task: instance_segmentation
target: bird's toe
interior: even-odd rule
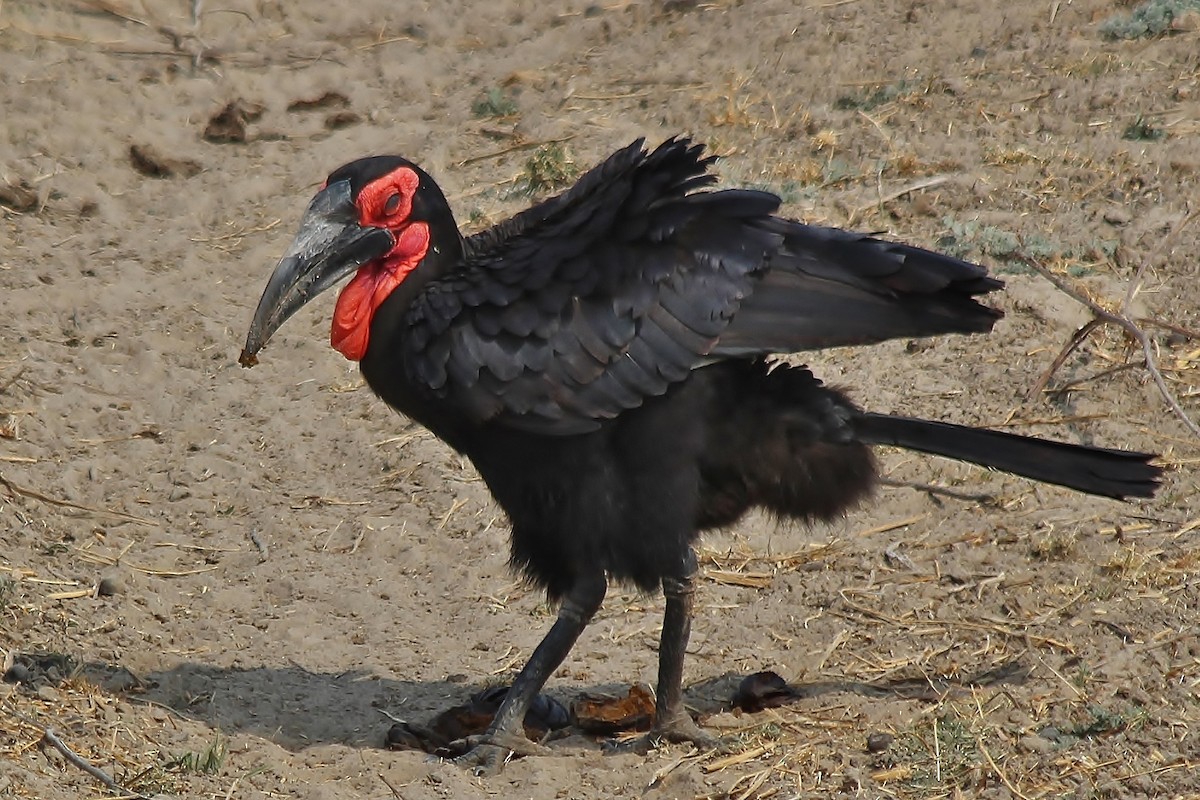
[[[453,759],[454,763],[463,768],[470,769],[478,776],[487,776],[499,773],[510,758],[515,755],[524,756],[537,756],[549,754],[549,749],[528,739],[522,735],[500,732],[490,732],[464,738],[451,743],[451,750],[465,750],[465,754]]]
[[[476,777],[488,777],[498,774],[515,752],[507,748],[491,744],[482,743],[474,745],[463,755],[453,759],[453,763],[462,768],[471,770]]]
[[[635,753],[644,755],[665,743],[691,743],[702,751],[726,752],[731,743],[700,728],[690,716],[685,714],[657,724],[645,735],[605,747],[608,753]]]

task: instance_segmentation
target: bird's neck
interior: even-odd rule
[[[462,263],[463,241],[456,228],[444,229],[440,232],[435,228],[425,258],[390,293],[376,308],[370,324],[369,343],[360,361],[362,374],[374,393],[394,408],[426,425],[422,409],[424,392],[409,382],[406,358],[413,345],[411,331],[411,310],[422,294],[429,290],[430,284],[451,273]]]

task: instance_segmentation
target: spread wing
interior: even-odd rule
[[[764,272],[712,353],[726,357],[795,352],[839,346],[871,344],[890,339],[988,331],[1003,314],[978,302],[975,298],[1001,288],[1003,283],[990,277],[981,266],[905,244],[885,241],[863,234],[832,228],[812,226],[773,217],[757,224],[781,237],[783,242],[772,257],[770,269]]]
[[[998,315],[975,301],[972,296],[1000,286],[979,267],[925,251],[830,229],[814,228],[772,216],[780,201],[771,194],[747,190],[696,191],[714,182],[700,147],[674,138],[647,155],[639,141],[615,154],[568,191],[466,241],[466,255],[457,269],[429,283],[409,308],[404,341],[407,378],[474,419],[556,436],[587,432],[686,378],[691,370],[715,358],[749,356],[936,333],[987,330]]]

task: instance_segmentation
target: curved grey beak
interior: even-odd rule
[[[300,229],[270,278],[256,309],[239,362],[247,368],[257,364],[256,356],[276,330],[293,314],[317,295],[334,285],[362,265],[389,252],[395,244],[395,237],[387,229],[360,226],[348,181],[338,181],[327,186],[314,197],[301,222]]]

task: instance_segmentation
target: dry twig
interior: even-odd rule
[[[1054,371],[1058,369],[1072,351],[1095,329],[1105,324],[1111,324],[1119,327],[1138,342],[1142,349],[1146,368],[1167,405],[1193,434],[1200,438],[1200,426],[1191,419],[1172,394],[1158,366],[1152,342],[1142,328],[1126,314],[1125,306],[1136,293],[1136,287],[1140,282],[1145,263],[1138,271],[1122,305],[1122,309],[1115,312],[1110,311],[1065,282],[1062,278],[1031,258],[1021,258],[1023,262],[1043,276],[1062,292],[1088,308],[1093,313],[1093,319],[1076,331],[1062,351],[1035,386],[1035,393],[1044,389]],[[1185,222],[1200,214],[1197,212],[1187,218]],[[1183,228],[1181,223],[1174,233]]]
[[[457,162],[456,166],[460,167],[481,161],[500,157],[513,152],[530,149],[546,145],[563,143],[574,138],[574,134],[562,137],[542,140],[520,142],[501,149],[469,157]]]
[[[26,724],[42,732],[42,736],[38,744],[43,750],[47,747],[52,747],[64,756],[68,762],[93,777],[111,790],[129,798],[135,798],[139,800],[151,800],[148,796],[123,786],[105,772],[92,764],[72,750],[57,734],[53,728],[44,728],[28,717],[10,708],[5,708],[6,713]]]
[[[15,382],[21,378],[24,373],[26,368],[22,366],[10,377],[0,384],[0,394],[5,393]]]
[[[951,179],[949,175],[938,175],[922,179],[881,196],[875,200],[853,209],[847,217],[846,225],[851,226],[859,216],[873,208],[881,208],[887,203],[891,202],[914,192],[936,187],[946,183]]]
[[[53,505],[82,511],[90,513],[109,516],[147,526],[153,526],[154,523],[146,519],[122,512],[84,505],[51,497],[37,491],[16,484],[9,480],[0,473],[0,484],[12,494],[36,500]]]
[[[1010,780],[1005,773],[999,766],[981,740],[978,745],[980,751],[985,757],[989,765],[993,771],[1013,794],[1021,800],[1030,800],[1028,796],[1021,792]]]
[[[976,502],[986,505],[993,506],[999,504],[999,500],[994,494],[965,492],[934,484],[902,480],[890,478],[880,478],[878,484],[895,488],[907,488],[923,492],[932,496],[941,496],[963,501]]]
[[[41,747],[51,746],[58,751],[73,765],[90,775],[113,791],[129,797],[150,800],[147,796],[124,787],[102,770],[87,761],[73,751],[60,739],[52,728],[44,728],[42,734]]]

